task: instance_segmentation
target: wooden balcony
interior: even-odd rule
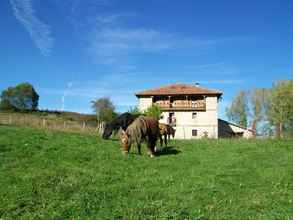
[[[206,105],[205,100],[176,100],[172,102],[171,102],[168,100],[162,100],[154,102],[162,108],[162,110],[169,111],[205,111],[206,107]]]

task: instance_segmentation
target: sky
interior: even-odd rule
[[[44,109],[74,111],[84,113],[91,113],[90,101],[109,96],[116,106],[118,112],[123,112],[139,103],[134,93],[143,90],[177,82],[191,84],[198,83],[203,87],[222,90],[223,96],[220,105],[219,117],[225,118],[225,109],[239,90],[245,91],[258,87],[271,87],[275,80],[293,79],[293,0],[249,0],[245,1],[225,0],[220,1],[202,0],[73,0],[0,0],[0,91],[23,82],[30,82],[40,95],[39,108]]]

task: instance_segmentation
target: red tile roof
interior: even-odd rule
[[[135,94],[138,97],[142,96],[157,95],[217,95],[219,98],[222,94],[222,92],[221,91],[204,88],[192,85],[185,84],[181,84],[177,83],[179,84],[173,84],[156,88],[143,91],[139,92]]]

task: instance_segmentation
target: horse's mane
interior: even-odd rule
[[[134,115],[130,113],[126,112],[124,113],[123,113],[116,118],[112,121],[109,124],[110,127],[114,129],[119,129],[121,126],[123,130],[125,130],[129,124],[133,122],[138,116],[139,118],[139,115]]]
[[[132,124],[129,125],[126,131],[127,135],[129,136],[131,144],[132,143],[139,144],[145,137],[145,135],[147,131],[147,122],[144,116],[139,116],[138,118],[134,120]]]

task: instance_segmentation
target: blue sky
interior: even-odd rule
[[[260,87],[270,87],[275,80],[293,78],[293,1],[288,0],[270,1],[255,0],[239,1],[226,0],[218,1],[207,0],[203,1],[187,0],[182,1],[158,0],[2,0],[0,4],[0,25],[1,29],[0,40],[0,90],[22,82],[29,82],[34,85],[40,96],[40,108],[85,112],[91,112],[90,101],[96,98],[107,96],[111,98],[119,111],[123,111],[138,103],[134,93],[138,91],[175,82],[192,83],[199,82],[200,86],[222,90],[224,94],[221,103],[220,117],[225,118],[224,109],[231,101],[237,91]]]

